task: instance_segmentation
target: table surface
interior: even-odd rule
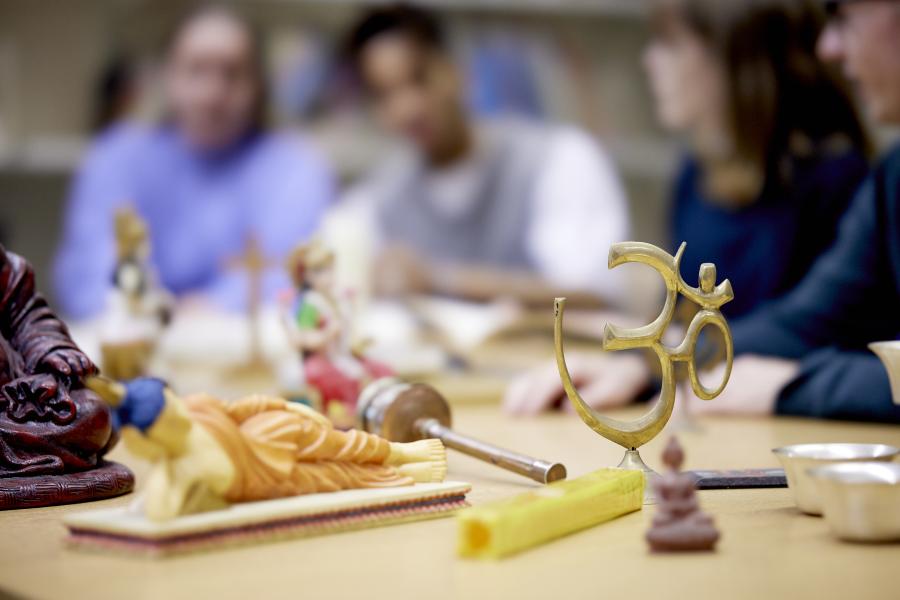
[[[129,497],[82,505],[0,512],[0,590],[31,598],[242,598],[271,597],[310,598],[349,597],[396,598],[512,598],[743,597],[838,598],[898,597],[896,572],[900,565],[900,545],[862,545],[839,542],[830,535],[823,519],[801,515],[795,508],[788,489],[699,491],[702,507],[713,516],[723,535],[715,554],[649,555],[643,537],[654,512],[653,506],[502,561],[467,561],[455,557],[456,524],[453,518],[157,560],[87,553],[65,548],[61,517],[66,513],[124,504]],[[842,441],[900,444],[900,427],[778,418],[761,419],[702,419],[698,430],[678,433],[686,452],[686,468],[742,468],[777,466],[770,448],[792,443]],[[560,414],[533,419],[508,420],[494,407],[462,406],[455,413],[457,429],[536,456],[565,462],[572,477],[619,462],[622,450],[592,433],[574,415]],[[525,491],[536,484],[454,453],[450,460],[450,479],[472,482],[471,503],[479,504]],[[642,455],[653,467],[668,436],[664,434],[645,447]],[[146,469],[118,448],[113,456],[134,466],[138,475]]]

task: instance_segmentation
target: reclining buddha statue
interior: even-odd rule
[[[205,394],[180,397],[159,380],[144,377],[124,384],[95,376],[88,384],[115,407],[122,426],[122,438],[130,452],[155,463],[138,506],[147,518],[162,522],[182,515],[222,508],[232,503],[352,489],[390,487],[442,481],[446,473],[446,453],[442,443],[435,439],[399,444],[359,430],[339,431],[325,417],[304,405],[275,397],[252,395],[229,403]]]

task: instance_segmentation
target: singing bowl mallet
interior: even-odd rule
[[[365,388],[360,397],[357,410],[361,428],[396,442],[408,442],[429,438],[437,438],[450,448],[544,484],[567,478],[565,465],[537,459],[494,446],[485,442],[463,435],[451,429],[451,410],[445,398],[431,386],[420,383],[408,383],[396,378],[385,378],[377,380]]]

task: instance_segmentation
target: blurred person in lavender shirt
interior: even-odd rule
[[[267,131],[264,125],[265,88],[259,40],[249,23],[231,9],[211,4],[188,14],[175,29],[168,45],[163,74],[166,118],[155,127],[128,123],[111,126],[95,140],[73,182],[69,196],[62,243],[55,263],[55,284],[60,306],[72,318],[89,318],[103,310],[115,263],[114,214],[121,205],[132,205],[149,226],[153,263],[164,286],[178,297],[188,298],[229,309],[241,309],[247,301],[247,272],[226,266],[245,253],[250,242],[258,244],[271,266],[261,278],[265,301],[290,286],[279,263],[294,245],[311,237],[334,193],[331,171],[321,157],[300,138]]]

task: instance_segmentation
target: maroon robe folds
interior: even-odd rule
[[[110,409],[94,393],[83,387],[83,378],[96,373],[96,367],[78,348],[72,340],[64,323],[52,312],[44,298],[35,291],[33,270],[25,260],[0,246],[0,477],[61,474],[93,468],[115,440]]]

